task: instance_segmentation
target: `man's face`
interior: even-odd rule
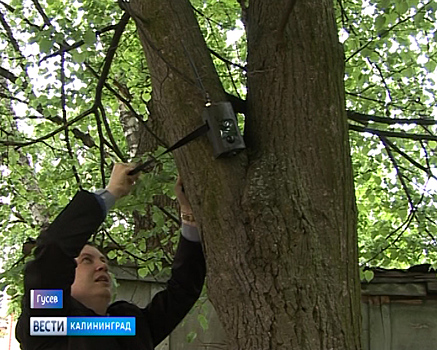
[[[80,254],[76,259],[77,264],[75,280],[71,288],[71,295],[76,299],[88,307],[92,309],[94,303],[110,302],[111,298],[111,279],[108,273],[107,260],[105,256],[97,249],[89,245],[85,245]]]

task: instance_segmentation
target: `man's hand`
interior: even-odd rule
[[[179,175],[175,186],[175,193],[180,206],[182,222],[191,226],[196,226],[196,223],[193,215],[191,206],[187,198],[183,189],[183,185],[182,180],[180,176]]]
[[[135,165],[126,164],[122,163],[116,163],[113,168],[111,176],[107,187],[105,188],[118,199],[129,194],[135,182],[138,178],[140,174],[132,175],[127,175],[131,170],[135,168]]]

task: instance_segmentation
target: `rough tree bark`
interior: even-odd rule
[[[202,232],[208,268],[208,293],[227,332],[229,349],[287,349],[311,350],[320,349],[351,350],[360,348],[360,314],[357,258],[356,215],[344,99],[343,76],[343,55],[338,41],[332,1],[251,0],[247,11],[248,59],[248,111],[245,130],[247,150],[234,158],[214,160],[206,136],[174,153]],[[129,9],[137,25],[152,77],[154,110],[166,133],[161,135],[170,145],[202,123],[203,93],[198,87],[185,48],[193,59],[205,86],[213,101],[225,101],[225,95],[188,0],[131,0]]]

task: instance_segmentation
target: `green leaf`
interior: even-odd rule
[[[421,27],[423,21],[424,21],[425,12],[423,11],[421,11],[417,13],[414,17],[414,22],[416,26],[420,28],[420,25]]]
[[[83,63],[86,59],[88,55],[87,51],[83,52],[74,51],[72,54],[73,60],[78,63]]]
[[[391,0],[381,0],[379,4],[379,7],[382,8],[389,8],[390,6]]]
[[[200,324],[204,332],[205,331],[208,329],[208,321],[205,316],[206,315],[200,314],[198,316],[199,325]]]
[[[85,32],[83,40],[84,40],[85,44],[89,47],[93,46],[96,41],[96,36],[94,31],[90,29]]]
[[[149,269],[147,268],[142,268],[138,269],[138,275],[142,278],[143,278],[149,274]]]
[[[189,332],[191,333],[188,333],[186,339],[188,343],[192,343],[196,338],[197,337],[197,333],[193,331]]]
[[[375,21],[375,28],[377,31],[381,30],[385,23],[386,23],[386,19],[385,15],[381,15],[377,17]]]
[[[399,13],[401,15],[407,12],[409,8],[409,7],[408,3],[404,0],[397,0],[395,5],[396,9]]]
[[[107,255],[108,259],[112,259],[111,260],[115,258],[117,255],[116,251],[114,250],[112,250],[108,252]]]
[[[366,270],[365,272],[364,270],[364,279],[368,282],[370,282],[374,277],[374,272],[370,270]]]
[[[49,53],[53,46],[53,41],[47,38],[42,38],[39,42],[40,51],[44,53]]]
[[[434,149],[437,147],[437,142],[435,141],[429,141],[428,144],[429,148]]]
[[[14,296],[17,292],[16,288],[12,287],[10,287],[6,290],[6,294],[10,296]]]
[[[437,64],[436,62],[431,59],[432,60],[430,60],[424,65],[427,70],[429,73],[433,73],[435,71]]]

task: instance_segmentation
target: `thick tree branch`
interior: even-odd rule
[[[96,88],[96,93],[94,105],[96,109],[101,102],[102,92],[105,82],[109,74],[110,69],[114,56],[122,35],[127,24],[130,18],[130,13],[125,12],[117,26],[117,28],[111,41],[105,60],[101,75]]]
[[[349,129],[352,130],[360,132],[366,132],[379,136],[381,136],[399,138],[414,140],[428,140],[437,141],[437,136],[420,134],[414,134],[403,132],[399,132],[385,131],[369,128],[359,126],[355,125],[349,124]]]
[[[0,1],[0,5],[1,3],[8,11],[13,12],[16,10],[11,6],[3,1]]]
[[[16,83],[15,82],[17,78],[14,74],[7,70],[2,67],[0,67],[0,76],[1,76],[10,81],[14,83]]]
[[[354,111],[348,110],[347,115],[348,119],[349,119],[367,126],[369,121],[390,125],[400,124],[409,125],[417,125],[428,126],[437,125],[437,120],[426,118],[391,118],[365,114]],[[409,134],[402,132],[396,133],[385,131],[381,131],[373,129],[366,129],[366,128],[354,125],[350,125],[350,129],[361,132],[381,133],[390,133],[385,136],[401,137],[404,138],[411,138],[417,140],[425,139],[436,140],[436,136],[431,135]],[[231,94],[226,93],[227,99],[232,105],[235,112],[243,114],[247,116],[247,101]]]
[[[17,41],[14,37],[11,28],[7,22],[2,12],[0,12],[0,22],[5,30],[8,38],[15,51],[19,54],[21,58],[24,58]]]

